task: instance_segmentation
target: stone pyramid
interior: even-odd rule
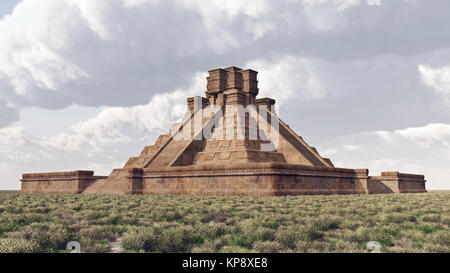
[[[328,158],[323,158],[314,147],[310,146],[275,114],[275,100],[268,98],[257,98],[258,90],[257,72],[253,70],[230,67],[224,69],[220,68],[209,71],[205,97],[195,97],[187,98],[187,112],[182,122],[174,125],[167,134],[160,135],[154,144],[144,147],[139,156],[130,157],[123,168],[114,169],[108,177],[96,177],[93,173],[71,174],[76,184],[66,187],[57,184],[62,173],[33,174],[24,175],[22,182],[22,192],[64,192],[92,194],[212,194],[259,195],[335,194],[393,192],[421,192],[425,190],[423,175],[401,174],[397,172],[387,172],[377,177],[368,176],[368,169],[352,169],[336,168]],[[38,181],[54,181],[58,187],[53,185],[36,187]]]

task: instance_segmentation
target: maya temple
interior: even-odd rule
[[[93,171],[77,170],[78,171],[23,174],[21,193],[97,194],[133,194],[246,195],[267,196],[276,195],[329,194],[426,193],[424,175],[400,173],[396,171],[382,172],[380,176],[369,176],[369,169],[336,168],[330,159],[322,157],[316,149],[309,145],[275,114],[275,100],[268,98],[257,98],[258,92],[257,71],[230,67],[210,70],[207,78],[206,97],[195,97],[187,98],[187,112],[182,122],[174,125],[167,134],[160,135],[153,145],[145,146],[139,156],[130,157],[124,167],[112,170],[109,176],[95,176]]]

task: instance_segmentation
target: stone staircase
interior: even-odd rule
[[[138,157],[130,157],[126,164],[125,163],[124,169],[135,168],[143,168],[147,166],[161,148],[170,138],[170,134],[162,134],[164,135],[160,135],[154,145],[151,145],[145,146],[141,153]]]
[[[267,144],[271,142],[263,139],[266,137],[260,135],[264,132],[254,129],[250,123],[250,118],[247,118],[247,120],[242,122],[241,126],[236,119],[225,122],[223,128],[213,128],[211,140],[207,140],[204,149],[196,154],[193,164],[195,165],[210,164],[225,164],[230,162],[235,163],[262,162],[286,162],[283,154],[276,151],[261,151],[261,144]],[[233,140],[222,139],[226,137],[226,131],[229,126],[233,126]],[[257,132],[256,139],[251,139],[250,134],[250,129],[253,129]],[[252,122],[256,123],[253,118]]]

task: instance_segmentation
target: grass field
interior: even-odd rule
[[[450,190],[423,194],[381,195],[351,195],[272,197],[202,196],[172,196],[144,195],[124,196],[102,195],[22,195],[16,192],[0,192],[0,252],[65,252],[67,242],[74,240],[80,242],[82,252],[106,252],[110,243],[120,237],[125,252],[368,252],[365,245],[370,241],[378,241],[382,247],[381,252],[450,252]]]

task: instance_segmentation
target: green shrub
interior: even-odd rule
[[[203,242],[203,244],[196,246],[193,247],[191,251],[191,252],[196,253],[217,253],[225,244],[224,240],[219,238],[220,239],[211,240],[207,240]]]
[[[426,214],[428,215],[423,215],[420,219],[421,221],[428,222],[434,222],[432,223],[440,222],[441,218],[442,217],[438,214]]]
[[[216,222],[218,223],[225,222],[225,220],[231,215],[228,215],[223,212],[209,212],[201,218],[201,222],[205,223],[212,222]]]
[[[40,248],[39,248],[38,244],[32,241],[24,239],[4,238],[0,238],[0,253],[27,253],[40,252]]]
[[[0,236],[4,233],[14,231],[18,229],[19,228],[17,224],[13,222],[2,222],[4,223],[0,223]]]
[[[223,223],[208,223],[206,224],[202,224],[197,227],[199,231],[199,232],[204,239],[214,239],[226,233],[228,229],[226,225]]]
[[[278,227],[286,223],[287,222],[285,217],[279,216],[273,216],[275,215],[270,216],[266,215],[259,218],[258,221],[263,227],[273,229],[278,229]]]
[[[154,252],[168,252],[175,253],[184,252],[190,249],[195,244],[199,244],[203,242],[203,240],[197,231],[190,227],[183,227],[179,228],[170,228],[161,230],[152,228],[139,229],[135,229],[129,232],[126,232],[123,238],[122,243],[124,249],[133,250],[142,250]]]
[[[322,231],[326,231],[334,229],[337,229],[342,221],[340,218],[333,216],[321,216],[320,218],[314,221],[313,220],[313,225],[317,227],[318,229]]]
[[[448,226],[449,228],[450,226],[450,216],[443,216],[441,220],[441,223]]]
[[[266,241],[259,241],[255,243],[255,247],[254,248],[255,250],[261,253],[278,253],[282,251],[283,250],[283,246],[279,243],[278,242]]]
[[[223,253],[244,253],[255,252],[257,251],[252,251],[246,248],[236,245],[229,245],[225,246],[218,252]]]
[[[430,243],[428,243],[424,245],[424,250],[425,252],[434,253],[450,253],[450,246],[446,245],[441,245]]]
[[[448,206],[450,192],[430,192],[425,194],[373,195],[295,196],[271,197],[227,196],[136,195],[123,196],[115,195],[61,195],[57,194],[29,195],[0,192],[0,237],[3,241],[3,247],[10,245],[10,249],[38,252],[67,252],[65,248],[68,241],[79,241],[83,252],[103,252],[108,250],[108,244],[121,236],[125,251],[146,252],[367,252],[366,244],[373,240],[381,242],[383,252],[448,252],[450,220]]]
[[[275,231],[271,229],[262,227],[258,227],[256,223],[247,221],[242,223],[236,227],[228,241],[228,244],[231,245],[240,246],[249,249],[253,249],[253,245],[256,241],[275,240]]]
[[[323,234],[315,225],[311,225],[307,224],[308,225],[301,226],[299,229],[299,240],[306,241],[312,241],[320,238],[324,235]]]
[[[109,246],[104,244],[94,244],[94,245],[86,247],[87,248],[82,249],[82,252],[85,253],[105,253],[109,251]]]
[[[299,231],[295,229],[291,228],[292,229],[282,229],[277,231],[276,234],[276,242],[277,242],[283,246],[283,247],[293,249],[296,245],[299,238]]]
[[[323,233],[318,230],[317,226],[311,224],[307,224],[297,228],[293,227],[289,227],[288,229],[281,229],[277,231],[276,236],[276,241],[282,245],[287,248],[292,249],[296,248],[298,241],[311,242],[322,237]]]
[[[440,230],[438,231],[437,231],[431,235],[430,234],[429,241],[432,243],[436,245],[439,245],[450,246],[450,231],[448,230]]]
[[[125,233],[122,240],[122,247],[127,250],[135,250],[156,251],[158,248],[158,234],[156,234],[153,228],[143,228],[139,229],[133,229]]]
[[[82,229],[80,232],[81,236],[88,237],[92,239],[93,240],[100,240],[105,239],[109,241],[112,241],[116,239],[116,234],[113,232],[105,229],[101,227],[94,227],[90,228]]]

